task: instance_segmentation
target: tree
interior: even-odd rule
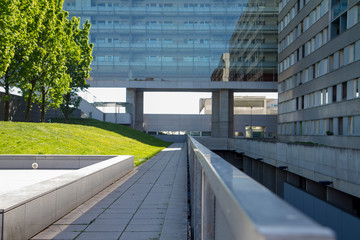
[[[61,105],[61,109],[64,115],[65,121],[67,122],[69,116],[73,111],[77,109],[81,101],[81,97],[77,96],[77,92],[84,89],[88,87],[86,80],[89,76],[91,69],[90,67],[92,59],[92,54],[93,44],[89,44],[89,34],[91,26],[88,20],[84,24],[82,29],[79,28],[80,22],[80,18],[73,17],[69,23],[68,27],[71,29],[72,35],[72,43],[67,52],[67,60],[66,64],[67,68],[67,73],[70,75],[71,79],[70,87],[71,89],[68,93],[64,95],[63,99],[63,103]]]
[[[63,1],[51,0],[41,0],[45,11],[43,21],[39,22],[38,26],[38,31],[35,31],[36,39],[36,44],[31,54],[21,62],[21,73],[22,77],[19,85],[26,100],[26,112],[25,121],[29,121],[31,106],[34,101],[38,102],[41,106],[41,121],[45,120],[46,106],[57,107],[61,104],[60,97],[69,90],[70,77],[66,72],[66,60],[64,46],[69,45],[69,38],[64,30],[64,25],[67,14],[62,8]]]
[[[68,12],[62,10],[62,1],[54,1],[53,10],[50,14],[54,14],[50,17],[50,28],[48,24],[46,30],[53,29],[52,33],[47,32],[46,38],[50,40],[49,46],[51,47],[47,51],[49,56],[52,55],[54,59],[49,62],[49,67],[47,70],[47,75],[39,81],[39,94],[35,95],[35,99],[41,106],[41,121],[45,122],[45,114],[48,107],[58,108],[62,102],[62,96],[70,90],[69,86],[71,81],[70,76],[67,72],[67,68],[66,64],[68,51],[73,48],[72,37],[72,32],[69,28]],[[76,51],[72,51],[74,55],[76,55]]]
[[[9,79],[9,75],[5,73],[9,66],[14,55],[15,43],[19,33],[17,27],[19,20],[18,1],[6,0],[2,0],[0,6],[0,86],[4,87],[5,91],[5,95],[3,99],[5,102],[5,111],[4,120],[9,120],[9,107],[10,109],[9,100],[11,87],[11,83]]]
[[[1,0],[0,8],[2,9],[0,24],[0,54],[1,52],[0,69],[0,86],[4,87],[5,91],[5,111],[4,120],[9,121],[9,110],[10,90],[20,82],[21,74],[21,66],[24,59],[27,59],[36,43],[35,40],[37,36],[38,28],[39,24],[42,20],[44,15],[43,12],[44,7],[41,1],[31,0],[19,0],[13,1]],[[11,5],[12,6],[7,8],[11,13],[6,12],[4,8]],[[3,49],[9,49],[8,53]],[[6,14],[10,14],[10,16],[6,16]],[[7,38],[6,34],[10,34]]]
[[[18,8],[19,4],[19,1],[13,0],[1,0],[0,3],[0,79],[4,75],[6,70],[10,64],[11,60],[14,55],[15,41],[18,36],[17,26],[19,21],[20,21]]]

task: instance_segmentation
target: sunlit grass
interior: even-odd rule
[[[142,162],[147,160],[170,144],[160,140],[144,133],[125,126],[88,119],[72,119],[69,124],[59,123],[34,123],[12,122],[0,122],[0,154],[54,154],[77,155],[134,155],[135,163],[137,166]]]

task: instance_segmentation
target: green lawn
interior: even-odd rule
[[[0,154],[54,154],[77,155],[134,155],[136,166],[150,158],[170,144],[160,140],[144,133],[122,125],[103,122],[91,119],[71,119],[68,124],[61,123],[62,120],[55,120],[59,123],[34,123],[12,122],[0,122]]]

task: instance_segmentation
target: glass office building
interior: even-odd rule
[[[274,1],[215,0],[202,0],[196,1],[180,0],[65,0],[64,9],[70,12],[70,16],[80,16],[83,22],[88,18],[92,24],[90,40],[94,45],[92,69],[91,76],[94,81],[124,81],[128,80],[161,81],[210,81],[212,74],[217,67],[223,54],[230,52],[230,40],[238,24],[239,18],[245,10],[255,12],[262,11],[266,8],[266,4]]]
[[[278,45],[277,41],[278,31],[277,23],[278,13],[278,0],[264,0],[262,1],[248,1],[247,6],[243,12],[239,16],[235,29],[229,41],[229,52],[223,53],[218,68],[212,73],[211,81],[227,81],[270,82],[277,82],[277,67]]]

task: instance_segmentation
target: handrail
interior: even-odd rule
[[[192,137],[188,135],[189,167],[191,196],[192,228],[193,239],[250,239],[254,240],[261,239],[279,239],[286,240],[295,239],[299,240],[312,239],[331,240],[335,239],[335,235],[331,229],[321,226],[291,206],[260,184],[248,176],[202,145]]]

